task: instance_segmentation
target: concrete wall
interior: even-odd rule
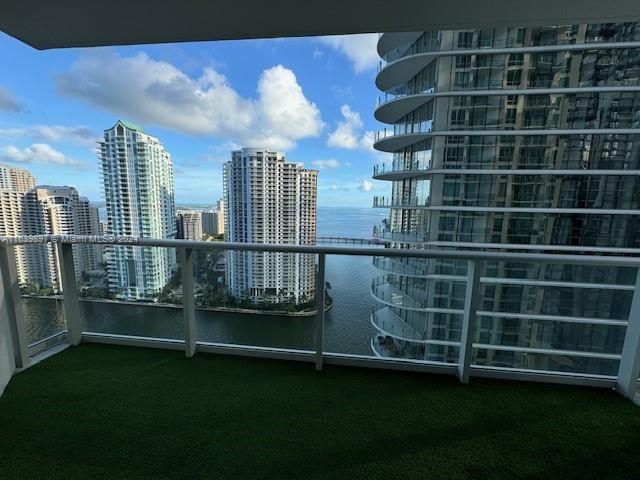
[[[8,322],[9,317],[4,296],[6,290],[2,282],[2,278],[0,275],[0,397],[4,390],[15,370],[15,359],[13,349],[13,344]]]

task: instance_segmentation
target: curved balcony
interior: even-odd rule
[[[375,82],[378,89],[384,91],[390,91],[394,88],[404,83],[414,76],[443,53],[441,52],[424,52],[403,57],[388,64],[382,66],[376,77]]]
[[[384,307],[372,313],[370,319],[372,325],[386,338],[390,337],[401,342],[416,343],[431,345],[435,345],[459,347],[460,341],[440,340],[426,338],[412,327],[399,316],[390,307]]]
[[[379,121],[383,123],[392,124],[409,113],[420,107],[437,96],[433,87],[420,92],[394,95],[389,99],[389,95],[385,95],[385,101],[378,100],[378,104],[373,116]]]
[[[373,201],[373,208],[387,208],[410,209],[415,209],[426,208],[430,206],[429,197],[420,200],[415,198],[404,200],[400,202],[391,198],[380,196],[374,196]],[[457,210],[464,207],[456,207]],[[448,207],[444,207],[441,209],[448,209]]]
[[[414,311],[426,312],[431,310],[424,303],[411,297],[391,284],[386,280],[382,278],[372,279],[371,293],[372,297],[383,305]]]
[[[464,49],[431,51],[416,53],[404,56],[386,65],[382,64],[375,80],[376,87],[382,91],[389,91],[406,82],[437,58],[441,56],[455,56],[484,54],[535,53],[565,51],[575,51],[595,49],[628,48],[640,48],[640,42],[632,41],[630,42],[605,42],[597,44],[571,44],[545,45],[521,47],[475,48]]]
[[[396,51],[396,54],[404,53],[408,47],[424,33],[421,31],[419,32],[398,32],[384,33],[378,38],[377,49],[378,55],[382,58],[387,58]]]
[[[385,93],[384,97],[378,97],[374,118],[383,123],[392,124],[421,106],[437,97],[484,96],[533,95],[565,95],[589,93],[601,93],[636,92],[640,91],[640,85],[624,86],[618,86],[547,87],[492,88],[486,89],[474,88],[442,91],[436,92],[433,87],[407,94],[406,88],[393,94]]]
[[[374,226],[373,233],[373,237],[383,240],[396,243],[412,243],[419,244],[427,242],[427,234],[420,234],[408,232],[391,231],[387,228],[380,226]]]
[[[463,314],[463,310],[459,309],[428,306],[430,299],[426,298],[426,289],[424,287],[415,286],[412,288],[407,287],[406,290],[412,290],[414,294],[409,294],[407,291],[399,289],[384,277],[378,277],[372,280],[371,289],[371,296],[378,302],[383,305],[409,311],[459,315]],[[416,298],[422,296],[425,298]]]
[[[402,260],[390,257],[373,257],[373,265],[378,269],[388,273],[417,278],[430,278],[428,264],[426,261],[418,259],[402,259]]]
[[[384,307],[373,312],[370,318],[371,324],[381,333],[403,341],[418,342],[425,343],[425,340],[422,335],[418,332],[393,311],[390,307]]]
[[[389,153],[393,153],[417,142],[425,139],[429,137],[433,129],[433,120],[427,120],[419,123],[410,125],[408,129],[403,126],[401,130],[396,127],[392,130],[386,128],[377,132],[375,137],[374,146],[376,150]],[[413,131],[405,131],[409,129]]]
[[[385,164],[374,165],[373,178],[379,180],[393,181],[396,180],[403,180],[409,178],[421,178],[431,176],[431,170],[427,168],[420,168],[423,164],[415,161],[414,168],[399,168],[389,167]]]

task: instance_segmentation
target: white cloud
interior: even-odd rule
[[[79,99],[139,122],[152,124],[193,135],[211,135],[249,146],[261,146],[281,150],[294,147],[298,139],[319,136],[324,126],[318,107],[307,99],[293,72],[279,64],[262,72],[257,84],[257,98],[244,98],[233,89],[224,76],[207,66],[198,78],[193,78],[168,62],[154,60],[143,52],[125,58],[114,52],[102,50],[83,54],[72,66],[69,71],[56,77],[56,85],[59,93]]]
[[[34,125],[24,128],[14,128],[0,129],[0,138],[5,138],[9,139],[23,137],[31,137],[37,140],[47,142],[53,142],[68,141],[94,147],[97,137],[88,127],[84,126],[68,127],[57,125]]]
[[[371,182],[367,180],[363,180],[359,186],[359,189],[364,192],[368,192],[372,190],[374,188],[374,184]]]
[[[84,162],[72,159],[47,144],[39,143],[35,143],[30,146],[23,149],[20,149],[12,145],[6,146],[0,149],[0,161],[11,163],[28,164],[42,164],[62,166],[68,166],[85,169],[89,166]]]
[[[313,166],[314,166],[320,170],[327,169],[333,169],[338,168],[342,165],[341,164],[338,160],[331,158],[333,159],[323,160],[316,160],[311,162]]]
[[[15,112],[21,111],[22,107],[20,103],[16,98],[11,91],[9,91],[5,86],[0,85],[0,110]]]
[[[341,114],[345,120],[339,122],[335,130],[329,134],[327,141],[327,145],[331,147],[350,149],[358,149],[373,150],[374,132],[370,131],[361,132],[364,124],[359,113],[352,110],[349,105],[346,104],[341,106]]]
[[[375,67],[380,59],[377,53],[377,49],[378,35],[374,33],[370,34],[340,35],[321,37],[320,41],[325,44],[344,54],[349,58],[356,73],[361,73]]]

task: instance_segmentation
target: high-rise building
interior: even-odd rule
[[[26,196],[35,186],[35,178],[26,170],[4,165],[0,165],[0,236],[13,236],[35,234],[39,233],[29,221],[29,212]],[[40,251],[45,248],[41,245],[25,245],[23,246],[15,246],[16,264],[19,284],[23,285],[27,283],[30,276],[37,274],[38,266],[33,260]]]
[[[38,186],[27,195],[32,213],[31,218],[35,228],[42,234],[53,235],[98,235],[99,231],[96,219],[92,218],[96,209],[91,207],[87,199],[79,196],[76,188],[65,186]],[[44,246],[41,259],[37,257],[32,259],[45,267],[38,269],[38,273],[32,273],[30,279],[41,285],[51,285],[55,291],[61,291],[60,261],[53,244],[49,243]],[[93,245],[73,244],[75,277],[80,281],[82,274],[97,271],[101,262],[101,251],[99,245]]]
[[[225,222],[225,202],[221,199],[217,201],[215,210],[202,212],[202,229],[204,234],[213,235],[220,235],[224,234],[225,230],[224,226]]]
[[[112,128],[105,130],[99,153],[101,164],[107,215],[107,234],[167,239],[176,238],[173,168],[170,155],[157,138],[146,134],[139,127],[119,120]],[[109,287],[119,299],[153,299],[170,280],[175,264],[175,250],[156,247],[138,247],[123,245],[110,245],[106,252]]]
[[[216,210],[214,219],[215,225],[216,234],[221,235],[219,234],[224,234],[225,230],[225,219],[226,211],[225,202],[223,199],[219,199],[216,204]]]
[[[391,181],[391,198],[374,198],[374,206],[391,209],[389,219],[373,233],[398,248],[487,249],[497,251],[581,252],[585,248],[640,247],[640,127],[640,27],[639,23],[481,29],[383,34],[377,46],[384,63],[375,83],[386,95],[374,114],[378,120],[393,126],[377,136],[375,149],[392,154],[391,163],[376,167],[373,178]],[[570,353],[580,351],[620,352],[626,328],[616,320],[627,317],[631,293],[610,288],[605,284],[634,283],[631,269],[490,261],[482,275],[490,278],[481,285],[481,300],[472,362],[496,368],[505,365],[531,370],[545,369],[581,373],[617,374],[617,360]],[[457,362],[466,268],[465,262],[386,259],[381,257],[374,260],[382,274],[371,287],[378,306],[371,319],[380,332],[372,344],[377,354],[449,362]]]
[[[177,238],[192,240],[202,240],[203,232],[203,212],[195,211],[178,211],[177,216]]]
[[[98,235],[97,209],[91,207],[88,200],[79,196],[76,188],[64,186],[35,186],[35,180],[28,171],[0,165],[0,235],[14,236],[21,235]],[[21,286],[33,281],[41,286],[51,286],[56,292],[61,290],[61,280],[59,276],[59,261],[53,244],[34,244],[15,246],[16,254],[18,279]],[[78,244],[73,246],[76,278],[80,279],[83,272],[89,272],[97,270],[101,261],[100,245],[84,245]]]
[[[273,244],[314,245],[316,238],[316,223],[317,171],[305,169],[302,164],[285,161],[284,153],[270,151],[260,148],[246,148],[232,152],[232,159],[224,165],[225,241]],[[227,251],[226,279],[229,290],[234,297],[255,302],[281,302],[302,303],[313,299],[315,291],[315,256],[289,253],[245,252]]]

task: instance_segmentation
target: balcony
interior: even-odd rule
[[[640,425],[637,407],[606,390],[481,379],[474,380],[474,388],[463,389],[448,377],[405,372],[379,371],[332,366],[317,375],[304,364],[238,358],[200,353],[190,360],[177,351],[88,344],[68,349],[15,376],[0,401],[0,470],[5,478],[32,478],[48,475],[64,478],[189,478],[215,471],[215,478],[474,478],[513,479],[526,474],[531,478],[628,478],[628,472],[640,470],[640,460],[633,447]],[[602,462],[603,448],[610,461]]]
[[[598,456],[584,456],[591,449],[602,449],[602,437],[627,460],[613,464],[629,466],[629,434],[640,420],[633,405],[612,394],[611,388],[638,402],[640,327],[639,258],[631,256],[537,254],[319,246],[295,246],[142,239],[119,241],[133,248],[157,247],[179,251],[183,305],[153,306],[113,300],[108,305],[125,320],[117,332],[95,315],[91,302],[78,299],[71,240],[62,238],[56,247],[61,258],[63,297],[56,300],[64,319],[41,340],[27,339],[18,306],[26,300],[16,292],[13,242],[0,245],[0,268],[5,292],[0,303],[2,332],[9,331],[11,360],[21,370],[10,380],[1,369],[4,394],[0,399],[0,424],[10,426],[0,433],[0,472],[7,458],[16,477],[24,479],[29,468],[55,468],[63,477],[111,476],[116,467],[120,476],[159,476],[164,463],[145,460],[161,454],[169,442],[175,458],[185,458],[170,467],[184,475],[206,467],[222,478],[256,470],[275,477],[305,475],[301,454],[325,467],[329,457],[340,466],[336,479],[383,472],[412,476],[415,472],[453,475],[488,457],[495,458],[496,478],[513,478],[514,469],[528,469],[549,477],[580,468],[596,468]],[[223,248],[230,251],[288,252],[315,256],[317,286],[331,279],[327,258],[374,260],[374,265],[386,273],[369,285],[357,285],[364,272],[358,270],[349,291],[333,292],[333,309],[294,319],[286,326],[250,316],[249,338],[259,329],[269,338],[265,344],[238,341],[237,322],[216,330],[217,342],[205,335],[215,316],[204,322],[197,316],[194,259],[197,252]],[[624,317],[601,318],[520,311],[491,311],[482,303],[482,289],[504,284],[541,288],[621,292],[628,301]],[[480,277],[480,271],[501,262],[590,267],[598,270],[627,269],[610,284],[595,284],[580,280]],[[354,335],[367,350],[338,349],[331,338],[339,319],[331,316],[340,302],[363,303],[370,295],[378,304],[360,324],[350,319],[343,335]],[[460,305],[435,307],[429,303],[430,291],[420,285],[449,278],[463,287]],[[578,337],[576,346],[565,338],[576,325],[591,328],[593,338],[622,335],[620,347],[605,349]],[[456,262],[466,266],[466,274],[429,273],[424,262]],[[446,331],[423,328],[417,320],[441,321],[443,316],[457,318]],[[564,452],[539,470],[533,470],[536,460],[550,448]],[[509,325],[520,322],[529,333],[516,342],[509,340]],[[509,319],[502,332],[487,330],[485,319]],[[440,463],[443,455],[458,456],[460,447],[465,449],[464,461]],[[509,437],[530,439],[520,455]],[[302,332],[299,343],[282,340],[293,328]],[[145,444],[145,456],[131,456],[129,445]],[[316,291],[316,304],[324,304],[325,290]],[[474,386],[461,390],[451,376]],[[574,385],[532,385],[512,380]],[[596,363],[606,365],[607,373],[589,368]],[[74,242],[101,243],[94,239],[75,237]],[[0,355],[7,355],[7,343],[0,345]],[[542,329],[551,322],[557,329]],[[540,367],[546,362],[559,368]]]
[[[433,127],[433,120],[426,120],[415,124],[394,126],[394,130],[383,129],[376,132],[374,144],[374,149],[384,152],[393,153],[424,139],[428,138],[431,134]]]

